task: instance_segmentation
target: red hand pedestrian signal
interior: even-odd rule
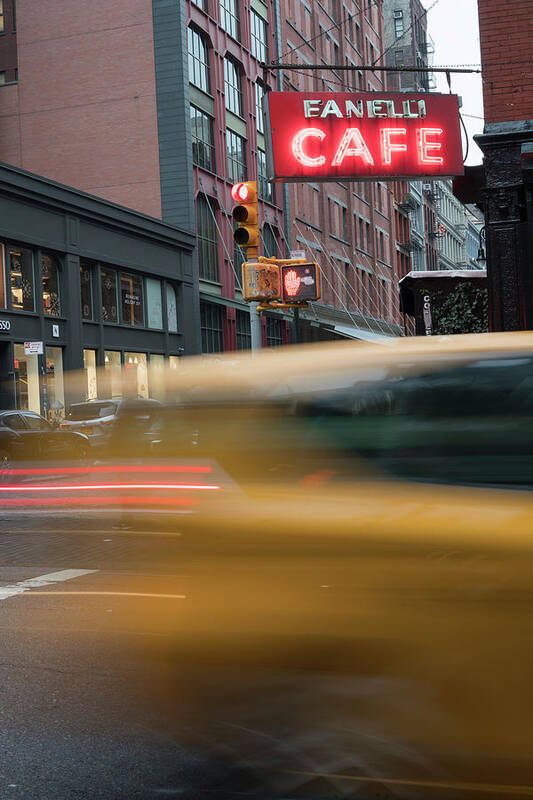
[[[284,286],[285,294],[290,297],[294,297],[297,293],[300,287],[301,283],[301,279],[294,269],[289,269],[284,275]]]
[[[303,301],[316,300],[320,298],[319,275],[319,269],[317,264],[313,262],[294,264],[287,264],[281,267],[281,277],[282,301]]]

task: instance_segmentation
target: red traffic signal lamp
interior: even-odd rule
[[[320,277],[318,264],[314,262],[309,262],[303,263],[299,263],[285,264],[281,266],[281,300],[284,302],[293,302],[314,301],[320,299]]]
[[[259,244],[258,209],[258,190],[257,181],[248,181],[234,184],[231,190],[231,194],[234,201],[238,204],[233,209],[232,216],[238,226],[234,233],[234,242],[244,249],[258,248]]]

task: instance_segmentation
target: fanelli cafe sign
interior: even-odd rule
[[[464,174],[458,100],[456,95],[425,93],[321,93],[269,92],[265,99],[266,129],[268,133],[268,178],[279,181],[311,181],[349,179],[377,179],[450,177]]]

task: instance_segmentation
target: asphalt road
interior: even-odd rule
[[[227,783],[226,766],[190,733],[190,715],[180,717],[180,702],[189,700],[173,690],[171,699],[167,690],[174,663],[167,653],[168,632],[157,621],[172,618],[187,601],[188,576],[179,571],[180,531],[116,530],[114,515],[30,514],[13,513],[0,515],[0,634],[2,645],[0,656],[0,797],[8,799],[56,800],[182,797],[229,797],[245,785],[234,773],[231,793]]]

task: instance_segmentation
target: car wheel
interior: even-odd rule
[[[7,469],[11,467],[11,457],[8,451],[2,449],[0,452],[0,469]]]

